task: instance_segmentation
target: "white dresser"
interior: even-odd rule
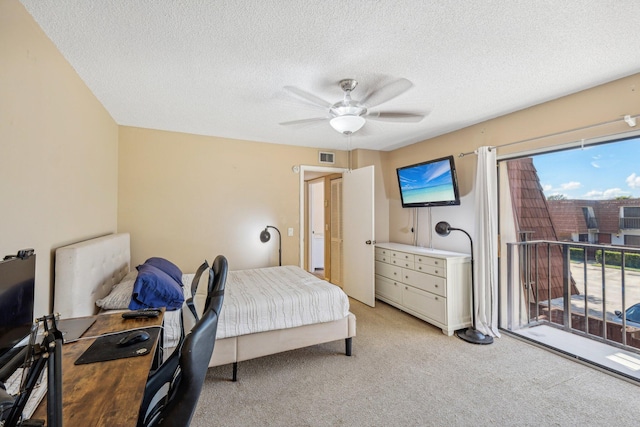
[[[377,243],[375,251],[375,290],[376,298],[441,328],[444,333],[450,336],[456,331],[472,325],[470,307],[471,301],[471,258],[469,254],[444,251],[396,243]]]

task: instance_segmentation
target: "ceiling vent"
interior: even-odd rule
[[[335,153],[331,152],[326,152],[320,151],[319,154],[319,163],[324,164],[334,164],[335,162]]]

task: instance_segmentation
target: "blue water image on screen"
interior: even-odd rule
[[[421,165],[411,168],[403,169],[398,171],[399,178],[404,204],[432,202],[454,201],[456,199],[454,189],[453,177],[451,172],[449,160],[445,159],[439,162]]]

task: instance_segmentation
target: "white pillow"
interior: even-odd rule
[[[127,309],[131,300],[131,296],[133,291],[133,287],[137,276],[137,271],[134,270],[128,273],[122,280],[122,281],[114,286],[109,294],[105,297],[96,301],[96,305],[104,310]]]

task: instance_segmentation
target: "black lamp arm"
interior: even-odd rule
[[[267,225],[265,229],[272,228],[278,232],[279,238],[279,266],[283,265],[282,264],[282,243],[281,234],[278,228],[274,226]]]

